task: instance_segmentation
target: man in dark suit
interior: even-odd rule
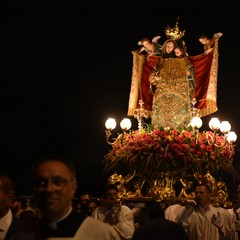
[[[14,184],[12,180],[9,176],[4,173],[0,173],[0,240],[4,239],[5,240],[35,240],[39,238],[36,234],[36,230],[35,226],[30,223],[23,221],[20,219],[16,218],[12,212],[11,207],[12,201],[14,200],[15,196],[15,188]]]

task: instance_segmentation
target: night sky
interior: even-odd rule
[[[217,32],[224,33],[219,42],[218,103],[219,111],[203,119],[205,128],[209,129],[207,124],[211,117],[217,117],[221,120],[227,120],[232,124],[232,129],[240,137],[240,123],[239,96],[238,89],[240,77],[239,67],[240,63],[240,52],[238,34],[240,27],[240,17],[233,5],[214,5],[213,3],[203,4],[197,7],[171,4],[166,1],[152,1],[149,6],[138,3],[131,2],[131,6],[120,4],[113,1],[89,2],[83,7],[79,2],[71,1],[67,3],[39,3],[34,2],[3,1],[0,11],[1,41],[1,60],[0,103],[0,153],[1,169],[11,175],[15,179],[19,194],[26,195],[31,194],[30,173],[31,165],[37,157],[47,153],[62,153],[72,159],[77,167],[80,190],[91,190],[96,194],[100,193],[106,176],[102,172],[101,161],[110,148],[105,139],[105,122],[108,117],[115,117],[118,122],[127,114],[132,68],[132,56],[131,51],[137,48],[137,42],[144,37],[152,38],[157,35],[162,35],[159,41],[161,45],[166,40],[164,30],[167,25],[174,27],[178,16],[180,30],[186,30],[184,39],[190,56],[202,53],[202,46],[198,40],[199,34],[204,33],[210,36]],[[238,168],[239,145],[237,139],[235,164]],[[137,129],[137,119],[131,118],[133,125]]]

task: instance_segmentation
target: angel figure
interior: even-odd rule
[[[158,42],[158,40],[162,37],[160,36],[156,36],[151,40],[147,38],[142,38],[137,44],[142,47],[139,49],[139,53],[143,53],[145,51],[147,55],[148,56],[157,55],[161,55],[162,47]]]
[[[224,34],[220,32],[216,33],[215,33],[212,38],[208,38],[207,35],[203,34],[199,36],[199,41],[202,45],[203,43],[203,49],[206,55],[207,54],[208,54],[213,51],[214,43],[215,41],[219,41],[217,40]]]

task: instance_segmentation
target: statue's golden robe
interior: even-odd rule
[[[165,127],[169,127],[175,129],[179,127],[186,127],[190,123],[191,117],[191,102],[190,93],[194,91],[191,89],[191,85],[187,76],[187,72],[192,66],[188,58],[169,58],[161,61],[160,66],[158,69],[158,73],[157,76],[154,72],[153,76],[150,76],[150,82],[152,77],[156,80],[154,85],[155,90],[153,94],[152,115],[151,114],[152,121],[152,125],[157,126]]]

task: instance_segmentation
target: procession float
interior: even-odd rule
[[[112,131],[116,126],[116,121],[110,117],[106,122],[106,139],[111,147],[109,151],[104,157],[103,163],[105,172],[109,174],[108,182],[117,184],[121,199],[135,201],[155,201],[166,202],[172,200],[181,201],[185,199],[194,198],[194,191],[197,183],[207,182],[212,189],[214,205],[227,207],[231,204],[228,187],[223,178],[224,174],[234,174],[233,159],[235,151],[234,143],[237,138],[228,121],[221,121],[215,117],[211,119],[208,125],[210,130],[199,131],[202,125],[202,117],[210,115],[218,110],[217,103],[218,55],[218,42],[223,33],[217,33],[210,39],[205,36],[198,37],[203,39],[204,52],[196,56],[189,56],[184,40],[185,30],[181,31],[178,27],[178,18],[175,27],[165,27],[166,40],[162,46],[159,42],[160,35],[151,40],[145,38],[138,42],[139,49],[132,51],[133,61],[131,84],[127,116],[136,118],[139,127],[135,130],[131,129],[132,124],[129,118],[124,118],[120,124],[122,131],[116,138],[112,138]],[[174,42],[173,52],[167,56],[166,49],[167,42]],[[179,58],[174,51],[178,47],[183,53]]]

